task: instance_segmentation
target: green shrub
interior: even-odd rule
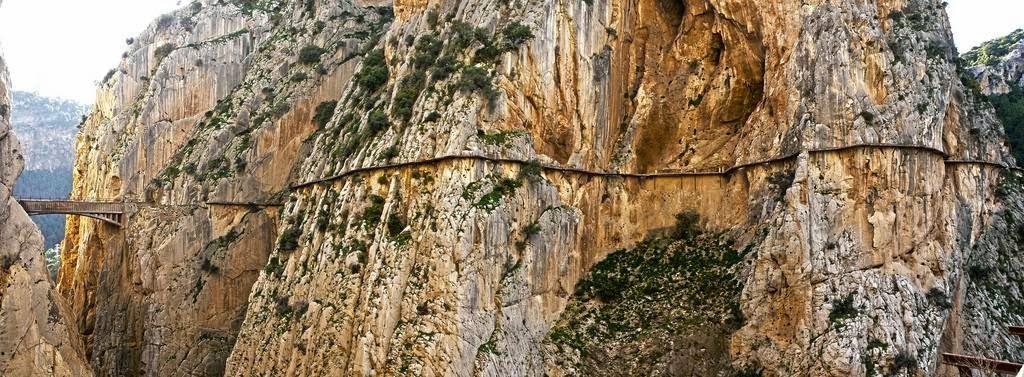
[[[463,92],[475,92],[483,94],[486,97],[490,98],[497,94],[492,82],[492,78],[486,69],[475,66],[464,68],[459,80],[455,84],[456,89]]]
[[[377,110],[373,110],[368,116],[367,125],[370,134],[375,134],[390,128],[391,125],[387,114]]]
[[[306,73],[302,72],[297,72],[289,79],[291,80],[289,81],[299,83],[297,82],[302,82],[308,79],[309,77]]]
[[[538,222],[534,222],[529,224],[523,229],[523,234],[527,237],[533,236],[534,235],[539,234],[542,229]]]
[[[154,52],[154,59],[159,63],[177,49],[176,45],[169,43],[159,46]]]
[[[101,83],[106,83],[113,78],[117,71],[116,69],[110,69],[105,75],[101,81]],[[0,114],[0,115],[4,115],[5,114]]]
[[[841,299],[832,300],[832,309],[829,315],[830,321],[835,324],[840,325],[847,320],[857,317],[860,313],[859,309],[856,308],[854,304],[854,296],[852,293]]]
[[[387,228],[390,236],[394,238],[399,236],[403,232],[407,226],[406,221],[402,216],[396,213],[392,213],[388,219]]]
[[[539,182],[542,178],[543,171],[543,167],[538,160],[532,160],[522,165],[519,175],[519,179],[524,179],[530,182]]]
[[[364,226],[374,226],[380,223],[384,208],[385,198],[377,195],[370,195],[369,200],[370,198],[371,204],[364,211],[361,217]]]
[[[435,81],[439,81],[447,79],[461,68],[462,64],[455,58],[453,56],[445,55],[436,61],[435,65],[431,69],[431,80]]]
[[[174,15],[168,14],[163,14],[158,18],[157,23],[157,29],[162,29],[166,28],[170,26],[174,23],[175,19]]]
[[[437,59],[441,52],[443,47],[443,42],[432,36],[428,35],[420,37],[420,38],[416,46],[416,54],[413,58],[413,64],[416,69],[424,70],[432,66]]]
[[[516,21],[511,23],[503,29],[502,33],[509,49],[515,49],[519,47],[524,43],[534,38],[534,36],[530,28]]]
[[[439,13],[435,10],[430,10],[427,14],[426,20],[431,29],[435,29],[438,24],[439,18]]]
[[[360,72],[356,74],[355,79],[357,85],[365,89],[369,92],[373,92],[386,84],[389,78],[389,69],[387,65],[383,50],[379,49],[372,51],[364,58]]]
[[[676,215],[676,223],[673,230],[673,238],[682,239],[691,239],[702,233],[702,229],[700,227],[700,216],[696,211],[688,210]]]
[[[462,51],[469,47],[473,41],[477,40],[477,36],[475,28],[471,25],[463,21],[456,21],[453,25],[450,39],[449,40],[449,44],[454,51]]]
[[[389,161],[399,156],[400,151],[397,145],[392,145],[382,153],[381,158],[386,161]]]
[[[297,249],[299,245],[298,240],[302,233],[302,229],[298,224],[294,224],[283,232],[278,242],[278,249],[282,251],[282,252],[293,251]]]
[[[300,63],[305,64],[313,64],[321,62],[321,56],[327,52],[326,50],[317,46],[313,45],[308,45],[300,49],[298,57]]]
[[[392,115],[396,118],[406,122],[410,119],[413,113],[413,109],[425,84],[425,74],[421,71],[416,71],[404,78],[401,82],[392,104]]]
[[[315,124],[316,124],[321,128],[325,128],[334,114],[337,106],[338,101],[333,100],[323,102],[318,105],[315,110],[315,114],[313,118]]]
[[[266,266],[264,267],[264,271],[266,275],[278,276],[283,269],[283,265],[277,256],[272,256],[269,260]]]
[[[508,178],[504,178],[497,182],[491,191],[483,196],[481,198],[474,206],[489,213],[498,207],[503,197],[514,194],[516,190],[521,186],[521,182]]]
[[[504,51],[500,48],[489,41],[486,41],[483,46],[475,52],[473,60],[474,63],[491,63],[495,61],[499,55],[501,55]]]
[[[291,105],[286,101],[282,100],[282,101],[275,104],[271,107],[270,112],[274,117],[281,117],[287,114],[291,109]]]

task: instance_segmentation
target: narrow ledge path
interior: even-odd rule
[[[518,159],[494,157],[480,154],[454,155],[442,156],[429,159],[350,169],[338,174],[323,178],[292,185],[293,191],[346,178],[353,175],[383,170],[411,168],[433,165],[444,162],[470,160],[497,163],[522,164],[536,164],[545,170],[594,176],[648,179],[668,177],[715,176],[726,176],[747,168],[761,165],[794,161],[803,153],[815,154],[834,153],[860,149],[883,149],[923,151],[941,156],[947,165],[980,165],[996,167],[1020,172],[1024,172],[1022,168],[1007,165],[999,162],[980,160],[950,159],[945,151],[928,146],[892,144],[877,144],[870,143],[804,150],[772,158],[742,163],[726,168],[710,171],[690,171],[645,173],[611,172],[561,166]]]

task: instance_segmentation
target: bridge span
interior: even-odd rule
[[[40,215],[59,214],[84,216],[100,220],[119,227],[122,226],[122,218],[126,210],[126,206],[124,202],[102,201],[80,201],[61,199],[16,199],[29,215]]]

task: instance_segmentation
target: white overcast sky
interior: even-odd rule
[[[93,102],[95,82],[116,65],[125,47],[124,39],[136,35],[159,15],[176,9],[182,0],[2,0],[0,7],[0,45],[7,60],[15,89],[38,92],[47,96],[72,99],[85,103]],[[958,49],[963,52],[986,40],[1005,35],[1018,28],[1024,27],[1024,0],[948,0],[948,8]]]
[[[125,39],[136,35],[160,15],[175,10],[180,0],[2,0],[0,7],[0,47],[8,64],[13,87],[18,90],[35,91],[46,96],[67,98],[91,105],[95,94],[95,82],[101,79],[108,70],[116,66],[126,48]]]

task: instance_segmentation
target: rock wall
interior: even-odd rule
[[[1017,30],[1009,35],[984,43],[968,52],[963,56],[970,68],[971,73],[977,78],[982,92],[989,96],[1009,93],[1015,88],[1024,88],[1024,41],[1024,30]]]
[[[385,85],[353,85],[329,126],[312,141],[312,153],[299,166],[301,183],[357,168],[457,154],[482,154],[580,170],[642,173],[692,171],[730,174],[640,180],[545,168],[541,179],[523,179],[530,164],[498,164],[480,161],[378,170],[297,188],[285,209],[278,247],[252,293],[249,311],[227,373],[314,374],[340,369],[346,373],[411,373],[429,375],[601,375],[545,353],[548,332],[586,270],[613,250],[632,245],[670,225],[678,212],[695,209],[710,229],[729,230],[751,248],[740,307],[747,321],[730,341],[736,366],[770,375],[872,375],[876,373],[939,374],[938,353],[986,339],[952,335],[972,283],[963,263],[975,256],[979,237],[1004,209],[992,192],[1003,177],[999,164],[1010,161],[997,123],[959,83],[948,23],[940,2],[752,2],[738,1],[532,3],[474,2],[395,3],[398,18],[380,46],[391,80]],[[994,330],[1021,318],[1010,317],[978,319]],[[529,27],[534,38],[516,45],[517,27]],[[782,157],[785,161],[729,171],[734,166]],[[493,88],[477,79],[481,70],[492,77]],[[488,53],[496,44],[507,48],[494,59]],[[986,161],[993,165],[952,163],[945,160]],[[456,66],[450,76],[434,66]]]
[[[11,100],[9,90],[9,78],[4,60],[0,57],[0,204],[0,295],[0,375],[92,376],[92,372],[83,356],[83,347],[74,322],[68,320],[69,313],[62,299],[54,293],[43,253],[43,241],[41,233],[12,195],[14,184],[25,166],[20,143],[11,130]]]
[[[130,39],[125,58],[98,90],[96,105],[79,135],[73,197],[83,199],[118,199],[134,204],[123,229],[86,219],[70,218],[59,279],[61,293],[68,299],[83,334],[90,359],[96,369],[110,375],[220,375],[244,315],[250,288],[265,264],[276,234],[279,198],[300,145],[313,128],[310,119],[317,104],[337,97],[358,63],[363,41],[374,38],[386,23],[391,11],[342,4],[328,7],[316,15],[294,3],[198,1],[157,20],[140,36]],[[296,55],[306,45],[320,45],[331,51],[312,62],[297,62]]]
[[[977,291],[986,285],[972,265],[990,266],[1013,251],[1012,223],[1021,217],[1016,179],[999,168],[1010,159],[998,122],[960,82],[948,24],[941,1],[623,1],[542,2],[458,0],[383,3],[336,1],[202,3],[160,20],[133,42],[118,71],[107,82],[79,140],[75,196],[126,199],[139,207],[123,229],[72,219],[60,278],[61,292],[70,300],[95,368],[115,374],[319,375],[324,374],[508,375],[615,375],[623,372],[593,368],[586,349],[565,350],[604,339],[568,339],[551,331],[574,299],[578,281],[595,281],[590,268],[618,249],[636,249],[645,239],[671,237],[677,214],[694,211],[705,230],[735,240],[734,248],[749,251],[733,271],[742,289],[735,308],[707,307],[706,312],[742,319],[722,330],[728,342],[707,362],[770,376],[942,374],[938,352],[975,349],[1021,356],[1010,343],[985,344],[995,330],[1024,320],[1016,311],[993,315],[1014,300],[1016,289]],[[678,365],[694,352],[684,342],[651,365]],[[1015,267],[985,279],[1015,276]]]

